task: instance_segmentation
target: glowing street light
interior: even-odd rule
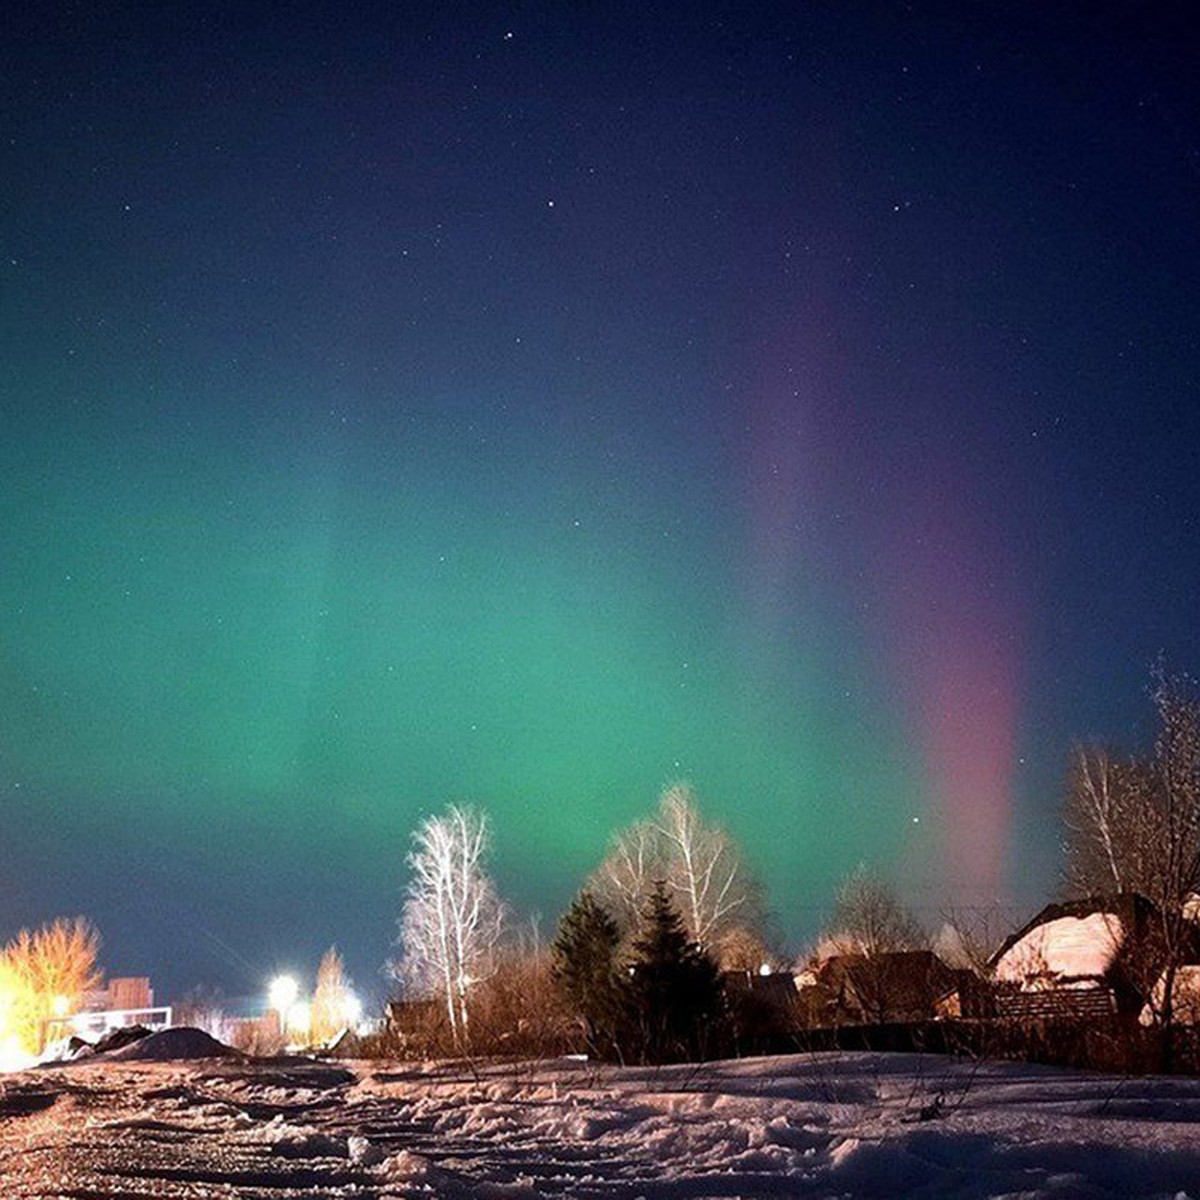
[[[307,1035],[311,1027],[311,1011],[310,1004],[303,1000],[295,1000],[287,1011],[287,1023],[289,1030],[301,1036]]]
[[[286,1033],[289,1013],[296,1002],[299,990],[298,983],[293,976],[284,974],[276,977],[270,983],[268,994],[269,1007],[278,1013],[280,1031],[281,1035]]]

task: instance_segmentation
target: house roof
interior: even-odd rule
[[[860,955],[835,955],[823,962],[817,972],[818,985],[844,1000],[871,1008],[883,1007],[890,1011],[921,1011],[931,1008],[933,1001],[951,987],[955,973],[933,951],[919,951],[887,952],[870,956]]]
[[[1102,978],[1107,975],[1126,941],[1127,930],[1119,915],[1098,910],[1081,917],[1063,916],[1045,921],[1035,926],[996,961],[993,975],[998,983],[1019,983],[1033,976],[1042,976],[1061,979]]]
[[[1035,969],[1038,964],[1049,973],[1071,977],[1104,976],[1130,937],[1141,938],[1158,911],[1151,901],[1136,893],[1120,893],[1090,897],[1048,905],[1006,940],[988,962],[1001,980],[1010,970],[1015,981],[1022,967]],[[1017,955],[1009,955],[1020,943],[1024,943]]]

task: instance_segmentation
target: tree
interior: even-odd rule
[[[220,1041],[228,1044],[233,1035],[234,1023],[227,1014],[225,998],[219,989],[198,985],[189,990],[172,1008],[173,1021],[176,1025],[201,1029]]]
[[[1156,772],[1151,759],[1121,758],[1105,747],[1078,745],[1073,750],[1064,815],[1066,829],[1064,871],[1066,890],[1073,896],[1136,892],[1150,897],[1160,881],[1157,846],[1163,839],[1162,807],[1156,796]]]
[[[831,924],[832,932],[827,939],[837,953],[853,954],[871,957],[882,953],[915,950],[927,948],[928,940],[916,919],[903,905],[891,886],[867,868],[865,864],[860,864],[840,885]]]
[[[775,970],[783,961],[767,944],[763,937],[756,931],[739,925],[733,925],[722,933],[711,951],[722,970],[756,974]]]
[[[22,930],[3,952],[7,1021],[12,1036],[30,1053],[40,1052],[45,1042],[47,1020],[69,1016],[79,1010],[87,993],[99,986],[102,977],[96,963],[100,940],[98,930],[82,916],[73,919],[59,918],[35,931]]]
[[[1155,787],[1150,794],[1158,800],[1148,827],[1151,849],[1159,869],[1157,894],[1149,895],[1159,905],[1163,947],[1162,1003],[1157,1015],[1165,1034],[1166,1067],[1171,1065],[1174,1016],[1175,980],[1180,966],[1191,959],[1197,947],[1197,930],[1190,913],[1200,889],[1200,703],[1196,699],[1190,679],[1168,676],[1161,664],[1155,669],[1153,697],[1159,716],[1159,730],[1153,753]]]
[[[318,967],[311,1008],[310,1034],[313,1043],[317,1045],[328,1043],[344,1029],[353,1023],[356,1015],[352,1010],[353,996],[349,981],[345,974],[343,961],[336,948],[331,946],[323,956]]]
[[[553,980],[583,1027],[586,1043],[591,1054],[604,1055],[615,1047],[625,998],[618,959],[620,931],[616,923],[586,889],[578,895],[562,918],[551,951]]]
[[[490,845],[487,816],[474,808],[451,805],[443,815],[428,818],[413,835],[414,847],[407,860],[412,874],[400,923],[401,957],[393,972],[412,990],[442,998],[455,1044],[466,1043],[468,1030],[468,996],[472,985],[489,974],[502,929],[504,909],[483,866]]]
[[[957,908],[951,906],[941,911],[942,923],[930,941],[930,947],[944,963],[956,970],[967,970],[982,978],[990,974],[990,965],[995,954],[1016,928],[1011,911],[997,905]]]
[[[1161,662],[1151,670],[1151,696],[1158,715],[1158,728],[1151,752],[1122,759],[1102,747],[1075,747],[1064,812],[1064,884],[1075,896],[1136,891],[1166,908],[1179,909],[1200,885],[1200,708],[1187,677],[1169,675]]]
[[[678,907],[690,938],[707,949],[718,951],[724,937],[736,929],[758,934],[761,926],[760,889],[748,871],[736,842],[724,829],[702,819],[694,792],[685,784],[673,784],[662,792],[656,814],[649,820],[637,822],[616,836],[608,855],[589,883],[600,902],[610,909],[624,928],[637,928],[655,884],[661,880]]]
[[[666,870],[662,844],[655,825],[650,821],[637,821],[619,833],[612,839],[608,855],[589,880],[588,889],[604,908],[615,916],[621,928],[626,931],[636,926],[655,879],[664,877]]]
[[[1152,668],[1150,692],[1159,724],[1151,752],[1122,760],[1098,749],[1077,749],[1064,812],[1065,885],[1077,893],[1136,892],[1153,901],[1158,913],[1156,936],[1148,940],[1141,957],[1146,960],[1146,991],[1156,1020],[1164,1032],[1164,1055],[1168,1066],[1172,1051],[1174,981],[1179,969],[1197,950],[1197,928],[1191,916],[1200,887],[1200,705],[1193,682],[1186,676],[1169,674],[1161,660]],[[1151,988],[1156,975],[1163,986]]]
[[[690,937],[664,881],[656,881],[644,911],[640,935],[634,943],[629,978],[630,1011],[638,1032],[639,1048],[643,1061],[658,1063],[674,1059],[701,1058],[709,1042],[719,1015],[720,990],[717,965]]]
[[[547,948],[539,948],[526,937],[523,945],[506,939],[506,944],[497,955],[494,970],[475,990],[472,998],[471,1041],[473,1050],[528,1059],[559,1055],[579,1049],[575,1016],[553,977],[552,954]]]
[[[0,951],[0,1071],[19,1069],[26,1065],[39,1048],[36,1038],[39,1028],[36,1016],[36,1000],[29,983],[10,961],[9,954]]]

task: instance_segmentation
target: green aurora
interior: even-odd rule
[[[859,858],[892,857],[918,801],[898,736],[860,694],[829,702],[856,670],[832,600],[814,588],[783,637],[746,627],[746,581],[720,497],[696,492],[678,467],[626,462],[612,477],[589,480],[552,439],[527,430],[464,446],[462,419],[384,462],[378,440],[327,412],[301,414],[285,441],[187,417],[166,404],[114,429],[112,411],[42,421],[2,451],[9,559],[22,567],[3,576],[5,771],[43,828],[82,829],[116,807],[116,840],[101,836],[104,866],[79,867],[68,905],[103,913],[117,891],[174,843],[192,855],[175,886],[200,892],[236,846],[287,848],[248,869],[270,883],[263,907],[296,913],[303,954],[336,939],[365,965],[372,951],[347,918],[366,910],[374,936],[399,903],[407,838],[421,815],[451,800],[473,800],[494,817],[497,880],[516,908],[553,918],[622,824],[648,810],[662,784],[685,777],[744,844],[790,934],[813,919],[810,901]],[[333,846],[340,857],[326,902],[308,892],[314,863],[328,871]],[[236,922],[208,912],[202,919],[223,940],[236,940]],[[633,477],[649,482],[640,497],[617,481]],[[547,470],[525,470],[531,455]]]

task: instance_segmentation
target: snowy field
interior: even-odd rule
[[[4,1197],[316,1198],[321,1197],[911,1197],[1155,1197],[1200,1200],[1200,1080],[1125,1079],[1014,1064],[973,1065],[929,1056],[832,1053],[658,1069],[595,1068],[573,1061],[481,1068],[478,1076],[459,1066],[281,1061],[84,1062],[0,1077],[0,1195]]]

